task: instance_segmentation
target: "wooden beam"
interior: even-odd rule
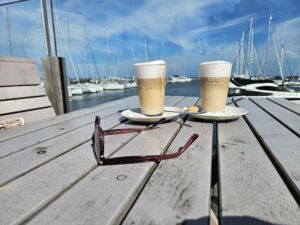
[[[0,88],[0,101],[7,100],[22,98],[35,97],[45,96],[45,91],[43,87],[39,85],[34,85],[36,86],[18,86],[4,87]]]
[[[57,115],[59,115],[68,112],[69,110],[68,92],[66,75],[65,70],[65,65],[64,58],[62,57],[43,57],[42,60],[43,77],[44,85],[47,94],[52,104]]]
[[[0,87],[6,86],[27,85],[36,85],[40,84],[40,80],[38,74],[37,67],[33,60],[32,59],[28,59],[20,58],[22,59],[11,57],[0,57]]]

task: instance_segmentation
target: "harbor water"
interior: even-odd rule
[[[70,104],[70,111],[73,111],[98,105],[108,102],[127,97],[137,95],[137,88],[133,88],[129,89],[110,91],[106,91],[89,94],[78,95],[73,96],[69,98]],[[197,79],[190,82],[174,83],[167,83],[166,88],[166,96],[200,96],[199,80]],[[288,87],[298,92],[300,91],[300,87]],[[230,93],[229,96],[233,96]]]
[[[131,89],[128,89],[112,91],[105,91],[96,93],[74,96],[69,99],[70,103],[70,110],[73,111],[85,108],[91,107],[108,102],[119,99],[135,95],[137,95],[137,91],[136,87]],[[200,92],[199,84],[199,80],[192,80],[191,82],[175,83],[167,83],[166,88],[166,96],[199,96]]]

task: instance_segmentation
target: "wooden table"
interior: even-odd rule
[[[54,224],[70,224],[74,225],[85,224],[124,224],[128,225],[151,224],[209,224],[210,210],[212,202],[219,204],[219,224],[300,224],[300,139],[300,106],[284,99],[242,98],[229,99],[227,103],[248,109],[248,114],[235,121],[223,123],[205,122],[182,116],[172,121],[159,125],[159,129],[144,132],[110,136],[105,137],[106,155],[111,157],[144,154],[160,154],[173,152],[183,145],[192,133],[198,133],[199,137],[184,154],[178,158],[157,163],[152,162],[137,164],[106,166],[97,166],[93,156],[90,139],[93,129],[94,115],[100,115],[102,119],[101,124],[104,129],[132,127],[143,127],[144,125],[133,123],[122,119],[118,111],[139,106],[138,97],[134,96],[87,109],[74,112],[2,132],[0,134],[0,225],[17,224],[43,225]],[[200,100],[195,97],[167,96],[165,105],[174,106],[183,106],[195,104]],[[212,178],[217,178],[218,182],[214,189],[219,195],[211,197],[211,186]]]

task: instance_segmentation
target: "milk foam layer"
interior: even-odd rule
[[[147,79],[164,78],[166,75],[166,62],[162,60],[155,60],[157,61],[153,61],[141,63],[137,63],[134,65],[135,69],[136,78],[139,79]]]
[[[209,62],[204,62],[200,64],[200,72],[199,76],[202,77],[229,77],[231,73],[232,64],[230,62],[222,61],[211,61]]]

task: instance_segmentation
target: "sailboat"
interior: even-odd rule
[[[103,85],[103,89],[106,90],[123,90],[125,88],[123,83],[120,83],[117,79],[113,79],[112,76],[111,56],[111,49],[110,49],[108,33],[106,31],[106,41],[108,57],[109,74],[109,78]]]
[[[245,40],[244,33],[242,33],[241,44],[237,51],[237,56],[235,64],[236,71],[233,77],[231,77],[229,88],[229,95],[249,95],[268,96],[288,98],[300,98],[300,93],[285,87],[282,66],[279,59],[276,43],[274,35],[272,31],[271,23],[272,17],[271,12],[269,15],[269,24],[267,44],[264,60],[263,66],[261,65],[253,40],[254,33],[253,24],[253,17],[251,17],[250,22],[248,41],[247,52],[245,52]],[[269,57],[268,53],[270,38],[272,37],[277,59],[279,70],[283,85],[281,86],[277,84],[272,80],[266,79],[266,75]],[[258,62],[259,70],[261,77],[256,77],[250,76],[252,71],[251,69],[253,64],[253,55],[255,54]]]
[[[58,32],[61,38],[58,39],[59,42],[62,39],[66,48],[68,56],[69,57],[72,69],[75,75],[76,80],[76,84],[68,84],[68,92],[71,93],[67,95],[70,97],[74,95],[81,95],[83,94],[83,90],[81,86],[77,71],[74,64],[73,59],[71,55],[69,45],[65,38],[61,29],[56,10],[54,10],[54,13],[56,21]],[[61,47],[63,45],[59,44],[61,53],[62,52]],[[68,27],[68,37],[69,35],[69,25]],[[68,71],[70,71],[69,69]]]
[[[181,82],[188,82],[192,81],[192,78],[189,78],[185,76],[176,75],[172,75],[168,81],[168,82],[172,83]]]
[[[94,67],[98,77],[98,79],[95,78],[95,76],[93,76],[93,82],[90,81],[89,86],[94,89],[97,91],[95,92],[100,92],[104,90],[102,85],[101,82],[99,69],[98,69],[94,53],[91,47],[91,45],[85,29],[87,27],[84,27],[84,31],[85,39],[86,46],[89,51],[90,52]],[[92,75],[94,74],[92,73],[91,73]],[[86,51],[87,53],[87,50]]]

